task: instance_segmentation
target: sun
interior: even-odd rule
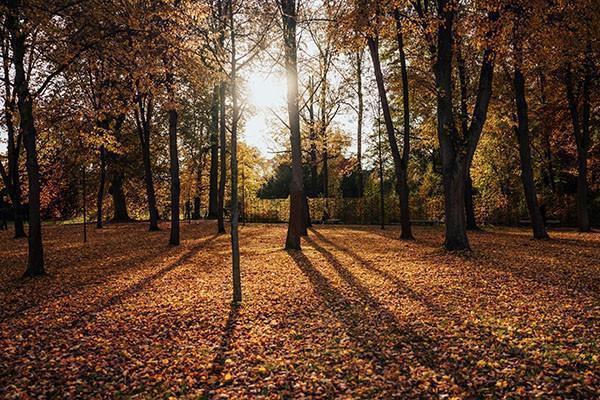
[[[244,126],[244,139],[246,143],[255,147],[259,150],[264,157],[271,158],[276,147],[272,138],[273,132],[281,127],[275,116],[276,113],[279,117],[288,118],[285,111],[287,87],[283,73],[272,72],[268,73],[258,70],[248,72],[245,88],[247,92],[246,98],[251,110]]]
[[[262,112],[270,113],[270,110],[278,108],[285,104],[286,86],[283,75],[276,72],[251,71],[248,75],[246,79],[249,101],[256,110],[257,113]]]

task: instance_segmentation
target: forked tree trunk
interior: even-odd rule
[[[514,84],[515,100],[518,123],[515,132],[518,140],[519,148],[521,171],[521,176],[526,202],[528,209],[534,238],[539,239],[543,239],[548,238],[544,223],[537,201],[533,172],[529,139],[528,112],[525,90],[525,80],[517,62],[515,66],[513,84]]]
[[[447,6],[448,0],[440,0],[438,4],[439,12],[442,20],[438,27],[437,38],[437,53],[435,71],[437,94],[437,131],[442,163],[445,207],[445,236],[444,247],[448,250],[469,250],[470,248],[466,232],[466,223],[464,198],[466,155],[456,149],[454,141],[456,136],[453,114],[452,93],[452,29],[454,14]]]
[[[298,94],[297,58],[296,35],[296,0],[278,0],[280,4],[282,13],[285,62],[287,77],[287,102],[290,132],[292,163],[292,179],[290,185],[290,213],[285,248],[301,250],[300,238],[305,220],[303,185],[303,174],[301,160],[301,145]]]

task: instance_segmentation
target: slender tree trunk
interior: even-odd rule
[[[149,222],[149,231],[155,231],[159,230],[158,223],[158,212],[156,204],[156,198],[153,180],[150,149],[150,136],[149,127],[144,127],[142,146],[145,185],[147,198],[150,221]]]
[[[397,190],[401,206],[401,239],[413,239],[411,228],[408,201],[408,187],[406,181],[406,175],[403,166],[403,162],[398,147],[386,91],[380,61],[378,42],[376,38],[369,36],[367,41],[374,69],[382,111],[391,152],[394,163],[394,169],[397,181]]]
[[[4,99],[4,124],[6,128],[7,144],[7,172],[0,162],[0,167],[4,184],[8,192],[13,208],[13,213],[15,233],[14,239],[19,238],[26,237],[21,212],[21,187],[19,169],[19,161],[21,150],[22,136],[22,132],[17,133],[15,127],[14,115],[17,111],[15,101],[15,92],[11,83],[10,76],[10,57],[9,48],[10,44],[3,40],[2,42],[3,72],[3,79],[5,88]]]
[[[290,132],[292,163],[292,179],[290,185],[290,214],[285,248],[301,250],[300,239],[305,218],[303,207],[303,176],[301,156],[301,144],[298,95],[297,57],[296,36],[296,0],[278,0],[281,6],[282,14],[285,61],[287,76],[287,102]]]
[[[169,136],[170,175],[171,181],[171,224],[169,245],[180,245],[180,187],[179,166],[177,134],[178,113],[176,109],[172,108],[168,112]],[[172,104],[175,102],[174,84],[173,82],[174,78],[172,73],[167,73],[167,82],[170,100]]]
[[[220,172],[218,194],[218,233],[225,233],[224,213],[225,190],[227,173],[226,156],[226,108],[225,98],[226,92],[225,83],[221,82],[219,90],[219,101],[220,119],[219,124],[220,158]]]
[[[196,188],[197,192],[194,198],[194,203],[193,205],[194,209],[192,218],[198,221],[201,217],[201,198],[203,186],[202,185],[202,174],[205,161],[205,154],[206,153],[202,152],[201,159],[197,167],[197,172],[196,177],[197,183]]]
[[[409,199],[408,174],[408,164],[410,153],[410,117],[409,94],[409,86],[406,59],[404,49],[402,27],[399,10],[395,9],[394,13],[396,24],[397,41],[399,50],[401,70],[403,94],[403,150],[401,160],[401,175],[398,183],[400,187],[399,193],[401,197],[400,201],[402,230],[401,239],[414,239],[411,231]]]
[[[584,80],[582,85],[583,99],[583,106],[581,124],[578,109],[578,102],[574,92],[574,87],[573,78],[570,66],[567,66],[565,80],[569,109],[571,116],[573,128],[573,135],[575,139],[577,152],[577,171],[578,169],[576,199],[577,223],[579,231],[583,232],[587,232],[591,230],[588,207],[587,163],[590,138],[590,132],[589,128],[590,118],[590,94],[591,72],[589,56],[590,49],[586,49],[585,72]]]
[[[551,189],[552,193],[556,193],[556,182],[553,161],[551,145],[551,131],[545,118],[541,121],[543,134],[543,142],[545,162],[547,178],[547,183]],[[539,81],[541,100],[544,114],[547,114],[547,107],[548,103],[545,90],[546,82],[544,74],[540,72],[539,77]]]
[[[26,47],[26,35],[22,32],[18,15],[20,6],[18,2],[9,7],[6,24],[11,37],[11,43],[13,51],[13,62],[15,71],[14,86],[17,96],[17,105],[20,119],[19,123],[23,136],[26,153],[26,166],[28,178],[29,221],[28,250],[28,256],[25,276],[37,276],[45,274],[42,235],[40,204],[40,177],[37,152],[37,135],[34,120],[32,97],[29,90],[24,62]]]
[[[234,27],[233,8],[230,1],[229,8],[230,12],[229,16],[232,54],[231,55],[231,80],[232,88],[231,92],[232,98],[232,115],[231,138],[231,153],[230,157],[231,175],[231,222],[232,265],[233,287],[233,303],[238,305],[242,300],[239,241],[238,224],[239,219],[238,198],[238,170],[237,147],[237,128],[239,116],[239,110],[237,94],[237,76],[235,32]]]
[[[462,47],[460,41],[456,45],[456,54],[460,91],[460,112],[461,130],[463,137],[468,137],[469,133],[468,121],[467,88],[466,74],[464,60],[462,56]],[[476,221],[474,206],[472,181],[470,171],[471,162],[467,157],[467,164],[465,174],[465,202],[466,224],[467,230],[479,230]]]
[[[106,160],[105,149],[104,145],[100,145],[100,154],[99,156],[100,160],[99,183],[97,198],[97,208],[96,229],[103,229],[103,205],[104,193],[106,177]]]
[[[439,14],[443,18],[438,28],[437,39],[437,53],[435,71],[437,94],[437,129],[442,163],[445,207],[445,238],[444,247],[448,250],[469,250],[470,248],[466,232],[466,222],[464,198],[466,158],[466,153],[456,150],[454,141],[456,137],[452,106],[452,53],[453,41],[452,36],[453,12],[449,9],[447,0],[440,0],[438,4]]]
[[[358,189],[359,197],[363,197],[364,191],[364,180],[362,166],[362,132],[363,122],[364,106],[362,86],[362,74],[363,48],[356,53],[357,81],[357,99],[358,103],[357,108],[357,161],[358,183]]]
[[[218,189],[219,143],[219,137],[218,133],[219,125],[219,90],[217,85],[215,85],[211,100],[211,113],[210,136],[210,166],[209,189],[209,200],[208,219],[218,219]]]
[[[318,169],[317,146],[317,136],[315,126],[314,97],[314,87],[313,78],[311,77],[309,81],[309,102],[308,106],[309,118],[309,134],[310,150],[309,154],[310,156],[311,186],[309,191],[313,196],[317,196],[320,191],[318,188]]]
[[[380,115],[379,113],[377,120],[378,147],[378,152],[379,186],[379,197],[380,203],[379,207],[380,215],[380,225],[382,230],[386,229],[385,228],[385,205],[384,180],[383,157],[382,149],[381,130]]]
[[[514,72],[514,81],[513,79],[518,124],[515,130],[518,139],[521,169],[521,178],[523,185],[525,197],[530,217],[534,238],[539,239],[548,238],[544,223],[537,201],[533,172],[529,140],[528,111],[525,90],[525,82],[524,77],[519,67],[519,62],[517,61]]]

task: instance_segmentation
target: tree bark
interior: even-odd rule
[[[225,190],[227,173],[226,156],[226,108],[225,98],[226,92],[225,83],[221,82],[219,89],[219,109],[220,113],[219,128],[220,161],[220,171],[218,193],[218,233],[225,233],[224,213]]]
[[[9,31],[13,53],[13,62],[15,71],[14,86],[17,96],[17,107],[20,119],[19,125],[23,135],[24,145],[26,152],[26,166],[28,178],[29,221],[28,250],[28,256],[25,276],[37,276],[45,274],[42,235],[40,207],[40,177],[37,150],[37,134],[34,121],[33,106],[33,100],[29,89],[24,62],[27,35],[22,31],[19,20],[20,2],[10,2],[9,8],[6,18],[7,27]]]
[[[103,229],[103,205],[104,193],[106,177],[106,158],[105,149],[104,145],[101,145],[99,159],[100,157],[99,178],[99,182],[97,198],[97,208],[96,229]]]
[[[362,166],[362,133],[364,109],[364,104],[362,86],[362,73],[363,49],[362,49],[356,53],[357,81],[357,102],[358,100],[357,109],[357,161],[358,183],[358,189],[359,197],[363,197],[364,189],[364,180]]]
[[[401,198],[400,204],[401,210],[401,218],[402,230],[401,239],[413,239],[411,228],[409,212],[408,164],[410,152],[410,117],[409,94],[409,88],[408,75],[403,40],[402,26],[399,12],[396,8],[394,14],[396,24],[397,42],[399,50],[402,80],[403,102],[403,150],[401,160],[401,177],[398,183],[401,187],[399,191]]]
[[[452,32],[454,13],[448,6],[448,0],[439,0],[438,5],[438,13],[442,20],[438,27],[437,38],[437,55],[434,69],[435,73],[437,93],[437,130],[442,164],[445,207],[445,236],[444,247],[448,250],[470,250],[469,244],[466,232],[466,223],[464,198],[466,154],[458,149],[456,129],[454,123],[452,97],[452,49],[453,45]]]
[[[135,119],[138,136],[141,146],[143,163],[145,187],[148,206],[149,218],[149,231],[155,231],[159,230],[158,223],[159,216],[156,204],[156,199],[155,190],[153,182],[152,166],[150,149],[151,129],[154,108],[152,92],[145,95],[139,93],[139,88],[136,96],[137,108],[135,111]]]
[[[582,232],[587,232],[591,231],[588,208],[587,162],[590,139],[589,123],[590,121],[590,94],[591,72],[589,56],[586,50],[585,74],[582,86],[583,97],[582,116],[580,123],[578,101],[575,95],[573,77],[570,65],[566,67],[565,82],[568,102],[573,128],[573,135],[575,139],[577,152],[577,168],[578,172],[577,179],[576,205],[578,230]]]
[[[174,106],[175,100],[174,79],[173,74],[169,72],[166,79],[167,81],[169,96],[171,104],[171,108],[168,112],[169,136],[170,175],[171,181],[171,224],[169,245],[180,245],[180,186],[179,167],[178,150],[177,135],[178,113]]]
[[[218,129],[219,125],[219,90],[217,85],[214,86],[211,101],[210,145],[210,166],[209,189],[209,200],[208,219],[217,219],[218,215],[218,189],[219,143]]]
[[[21,238],[26,237],[21,210],[22,206],[21,201],[21,186],[19,170],[19,161],[21,150],[22,136],[22,132],[17,133],[13,116],[16,111],[15,96],[10,79],[10,58],[8,46],[3,40],[2,47],[3,55],[3,79],[5,88],[4,111],[4,121],[7,132],[7,166],[6,170],[1,162],[0,168],[4,185],[8,192],[13,208],[13,213],[15,234],[14,238]]]
[[[413,239],[411,227],[408,203],[408,188],[406,180],[406,175],[403,166],[402,158],[399,151],[395,135],[395,133],[383,77],[380,61],[378,41],[375,37],[369,36],[367,41],[374,69],[383,116],[391,152],[394,163],[394,168],[397,181],[397,190],[401,206],[401,239]]]
[[[290,132],[292,163],[292,179],[290,185],[290,213],[285,248],[301,250],[300,240],[305,215],[303,208],[303,176],[301,154],[300,119],[299,115],[298,94],[297,57],[296,32],[296,0],[278,0],[280,4],[282,13],[285,64],[287,75],[287,103]]]
[[[239,220],[238,195],[238,170],[237,147],[237,128],[239,116],[239,110],[237,94],[237,76],[236,53],[236,46],[234,25],[233,8],[230,0],[229,9],[229,16],[232,54],[231,55],[231,77],[232,115],[231,138],[231,153],[230,157],[231,175],[231,233],[232,255],[233,298],[233,303],[238,305],[242,300],[239,240],[238,226]]]
[[[114,222],[129,222],[132,220],[128,214],[125,194],[123,190],[124,174],[117,165],[113,167],[110,178],[111,184],[110,191],[113,201],[114,214],[112,220]]]
[[[518,123],[515,131],[518,140],[519,148],[521,171],[521,177],[526,201],[530,217],[534,238],[539,239],[543,239],[548,238],[544,223],[537,201],[533,172],[529,139],[528,112],[525,90],[525,80],[519,66],[519,60],[515,65],[513,82],[515,95],[515,101]]]

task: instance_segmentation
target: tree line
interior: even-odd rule
[[[507,0],[472,1],[438,0],[395,1],[343,0],[317,2],[289,0],[259,1],[217,0],[90,0],[76,1],[6,0],[2,5],[1,38],[3,66],[3,119],[7,150],[0,164],[3,185],[15,211],[27,204],[29,211],[27,236],[20,212],[15,212],[15,237],[28,237],[29,247],[25,276],[36,276],[45,273],[42,228],[44,213],[53,201],[63,207],[76,197],[65,183],[77,180],[88,171],[94,173],[96,228],[101,230],[106,219],[106,197],[110,195],[113,221],[131,221],[129,202],[143,203],[149,231],[158,230],[163,208],[168,208],[171,245],[179,245],[181,204],[184,199],[186,212],[198,219],[205,199],[208,218],[217,220],[218,233],[225,233],[226,213],[230,213],[235,302],[241,300],[239,241],[240,195],[240,159],[252,159],[250,169],[242,162],[242,173],[258,175],[256,168],[265,162],[239,139],[250,112],[243,79],[258,63],[275,65],[285,71],[287,119],[277,113],[282,151],[276,160],[289,166],[290,208],[285,248],[299,250],[311,224],[307,197],[330,196],[332,181],[343,172],[352,175],[353,192],[361,197],[366,190],[364,137],[367,120],[372,115],[370,158],[382,194],[387,164],[400,207],[401,239],[413,241],[410,201],[416,180],[423,180],[421,163],[437,170],[443,201],[446,250],[470,250],[467,230],[478,229],[472,171],[479,168],[477,159],[483,150],[491,166],[496,152],[505,147],[518,153],[518,172],[534,238],[548,238],[536,182],[536,159],[551,193],[560,193],[556,152],[569,139],[576,159],[576,220],[580,231],[590,231],[589,158],[596,137],[598,9],[592,0],[566,2]],[[342,113],[354,115],[355,129],[350,134],[336,123]],[[352,140],[356,143],[351,161],[342,155]],[[599,172],[594,152],[592,156],[592,177]],[[535,139],[541,144],[541,156],[532,145]],[[514,173],[496,173],[499,180]],[[133,178],[142,183],[132,191]]]

